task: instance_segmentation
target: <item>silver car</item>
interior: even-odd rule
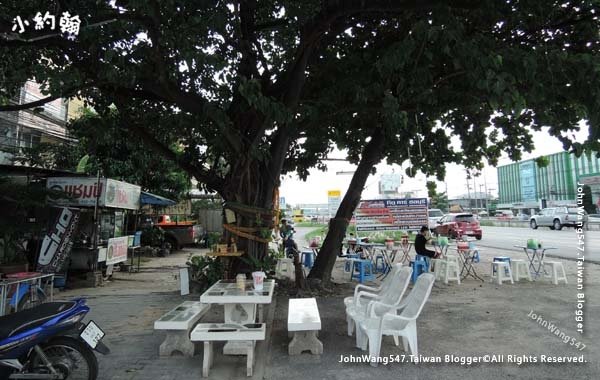
[[[584,224],[587,223],[587,213],[582,208],[561,206],[561,207],[546,208],[541,210],[538,214],[534,215],[530,218],[530,226],[532,229],[536,229],[540,226],[546,226],[553,230],[561,230],[563,226],[569,226],[574,227],[579,226],[583,227]]]

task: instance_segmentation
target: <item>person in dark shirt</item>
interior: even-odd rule
[[[433,251],[426,248],[426,244],[431,238],[429,234],[429,230],[427,226],[422,226],[419,233],[416,237],[414,243],[416,253],[420,255],[425,256],[432,258],[438,258],[440,254]]]

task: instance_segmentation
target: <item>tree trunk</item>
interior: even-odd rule
[[[340,205],[334,218],[330,220],[328,233],[324,241],[314,266],[309,274],[308,278],[315,279],[319,279],[324,283],[328,283],[331,278],[331,274],[338,254],[341,250],[341,246],[351,217],[360,200],[365,183],[374,166],[382,160],[383,156],[384,135],[382,130],[378,128],[373,133],[369,142],[364,148],[361,159],[352,179],[348,189]]]

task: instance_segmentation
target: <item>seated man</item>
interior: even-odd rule
[[[428,241],[431,240],[431,236],[429,232],[429,228],[426,226],[422,226],[419,233],[415,238],[414,245],[416,253],[420,255],[425,256],[432,258],[438,258],[440,254],[426,248],[425,246]]]

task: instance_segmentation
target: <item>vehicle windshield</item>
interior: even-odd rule
[[[471,214],[466,214],[464,215],[457,215],[455,219],[456,222],[468,222],[470,223],[475,221],[473,215]]]
[[[440,211],[442,210],[435,210],[431,209],[433,210],[429,210],[429,217],[442,217],[443,215],[444,214]]]

